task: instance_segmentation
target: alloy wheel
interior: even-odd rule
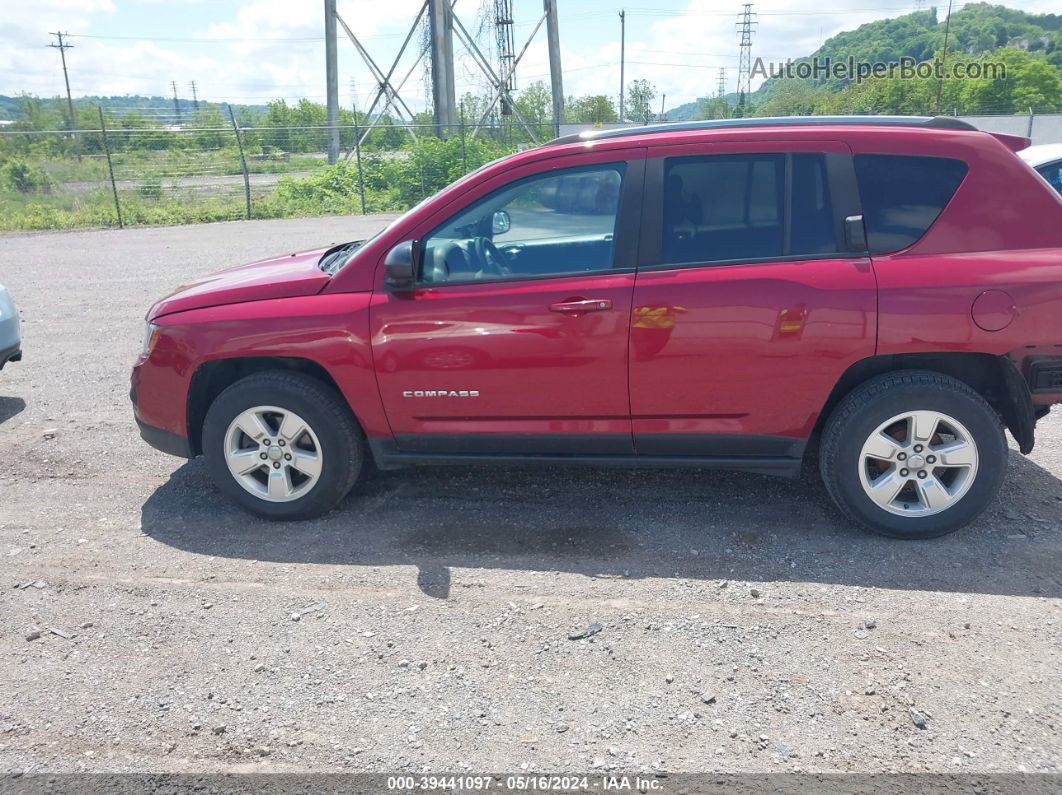
[[[881,424],[864,443],[859,458],[859,476],[866,495],[883,510],[902,516],[929,516],[949,509],[965,496],[975,480],[979,458],[977,444],[970,432],[955,419],[941,412],[925,410],[907,412],[894,417]]]
[[[225,460],[229,470],[238,483],[250,493],[268,502],[288,502],[299,498],[311,490],[320,479],[323,459],[319,439],[308,423],[294,412],[275,406],[258,406],[243,411],[231,422],[225,435]]]

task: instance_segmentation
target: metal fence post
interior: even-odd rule
[[[242,139],[231,105],[228,105],[228,111],[238,145],[244,181],[246,205],[246,219],[251,220],[251,198],[249,178],[249,174],[243,146]]]
[[[464,108],[462,104],[460,111],[460,116],[459,120],[460,126],[461,148],[463,170],[466,174],[468,170],[467,161],[465,126]]]
[[[1032,138],[1034,119],[1034,110],[1031,105],[1029,108],[1028,116],[1027,133],[1026,137],[1031,140]]]
[[[361,211],[362,215],[366,215],[366,209],[365,194],[362,162],[360,144],[360,133],[356,107],[353,112],[354,142],[356,161],[358,185],[360,200]]]
[[[116,186],[109,140],[107,134],[102,107],[98,105],[98,110],[102,137],[106,155],[110,179],[118,223],[120,229],[124,227],[121,211],[119,197]]]

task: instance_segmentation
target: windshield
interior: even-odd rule
[[[507,155],[486,163],[454,181],[438,192],[426,197],[393,220],[380,230],[368,238],[341,250],[342,253],[336,252],[337,256],[331,258],[326,267],[323,261],[320,267],[330,275],[334,274],[354,260],[358,252],[367,244],[404,221],[440,193],[460,185],[489,167],[508,159],[513,155]]]

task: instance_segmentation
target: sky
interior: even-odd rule
[[[200,99],[262,105],[273,98],[325,100],[323,1],[315,0],[0,0],[0,94],[54,96],[65,91],[58,49],[48,49],[54,31],[65,31],[74,47],[66,52],[73,96],[134,94],[172,96],[174,80],[180,97],[191,97],[190,82],[195,81]],[[626,81],[645,78],[654,84],[667,109],[716,92],[720,68],[726,68],[727,91],[735,90],[738,59],[737,19],[742,3],[713,0],[634,0],[627,6],[620,0],[557,0],[565,95],[618,94],[620,82],[620,8],[626,11]],[[757,15],[752,54],[769,62],[810,54],[828,37],[871,21],[914,11],[918,0],[760,0],[752,6]],[[338,12],[384,71],[389,68],[423,0],[337,0]],[[375,90],[375,81],[340,27],[339,34],[340,103],[365,109]],[[516,72],[517,89],[549,76],[544,24],[531,40]],[[481,46],[493,42],[491,30],[482,25],[495,0],[457,0],[453,11],[470,32],[480,33]],[[485,92],[487,83],[469,55],[455,38],[456,93]],[[542,0],[513,0],[517,53],[530,37],[542,13]],[[430,100],[423,63],[415,67],[400,94],[414,110],[424,109]],[[1005,3],[1029,12],[1058,12],[1058,0],[1015,0]],[[396,73],[401,76],[414,66],[421,39],[415,35]]]

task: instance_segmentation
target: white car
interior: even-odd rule
[[[1062,195],[1062,144],[1048,144],[1030,147],[1019,152],[1019,156],[1045,178],[1058,192]]]
[[[12,300],[4,287],[0,284],[0,370],[10,361],[20,361],[22,354],[21,350],[20,327],[19,318]]]

